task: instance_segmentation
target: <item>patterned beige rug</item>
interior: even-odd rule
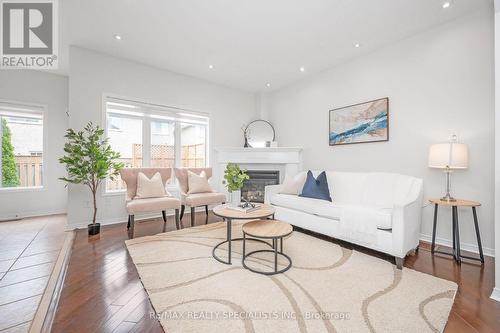
[[[293,259],[293,267],[284,274],[269,276],[252,273],[241,266],[242,242],[233,242],[233,266],[218,263],[211,255],[213,246],[225,238],[226,227],[223,222],[130,240],[125,242],[162,325],[167,332],[408,332],[441,332],[445,327],[457,287],[455,283],[408,269],[398,270],[391,263],[296,231],[284,241],[284,251]],[[247,259],[252,267],[271,270],[273,257],[266,254],[257,255],[253,258]],[[233,237],[241,237],[241,225],[245,222],[233,222]],[[266,247],[260,243],[248,242],[248,251]],[[216,252],[222,258],[226,258],[226,247]]]

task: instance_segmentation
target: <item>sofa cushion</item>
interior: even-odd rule
[[[339,220],[341,215],[341,205],[324,200],[304,197],[294,195],[286,194],[277,194],[271,197],[271,204],[278,206],[292,209],[300,211],[307,213],[325,217]]]
[[[334,198],[336,202],[347,204],[359,204],[362,200],[364,189],[364,185],[367,177],[367,173],[348,172],[344,172],[328,171],[327,174],[330,193],[334,194]]]
[[[270,202],[273,205],[303,212],[335,220],[340,220],[342,217],[344,208],[349,207],[357,207],[354,205],[328,201],[285,194],[276,194],[271,197]],[[392,228],[392,209],[386,208],[364,207],[365,212],[368,209],[371,215],[375,221],[378,229],[389,230]]]
[[[300,173],[294,176],[289,176],[288,174],[286,175],[282,186],[279,193],[285,194],[289,194],[298,195],[301,193],[305,183],[306,179],[306,173],[304,172],[300,172]]]
[[[308,170],[307,176],[301,195],[299,196],[304,197],[324,200],[328,201],[332,201],[330,194],[326,173],[327,172],[322,171],[316,179],[313,175],[312,171]]]

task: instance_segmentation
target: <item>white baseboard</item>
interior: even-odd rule
[[[460,244],[461,250],[462,250],[474,253],[479,253],[479,250],[477,244],[466,243],[461,241]],[[444,238],[438,237],[436,237],[436,244],[446,246],[448,247],[452,247],[452,241]],[[483,246],[483,254],[487,256],[494,257],[495,257],[495,250],[491,248]],[[430,235],[420,234],[420,240],[422,240],[431,243],[432,241],[432,236]]]
[[[128,216],[122,216],[122,217],[103,219],[96,221],[102,225],[100,226],[107,225],[111,225],[115,224],[124,223],[128,221]],[[135,216],[135,222],[139,222],[143,220],[155,218],[159,218],[161,217],[161,213],[151,213],[147,214],[139,214]],[[70,225],[68,225],[68,229],[70,230],[79,229],[86,229],[88,224],[88,223],[84,222],[82,223],[78,223]],[[173,216],[173,213],[167,213],[167,216]]]
[[[498,302],[500,302],[500,288],[494,288],[492,293],[490,297],[492,299]]]
[[[62,210],[41,210],[37,211],[25,212],[21,214],[17,214],[11,215],[0,216],[0,223],[3,222],[7,222],[11,220],[16,220],[26,218],[38,217],[45,216],[56,215],[65,214],[67,213],[65,209],[60,209]]]
[[[111,225],[115,224],[124,223],[128,221],[128,216],[120,216],[122,217],[102,219],[97,221],[102,226],[107,225]],[[144,214],[139,214],[135,215],[135,222],[139,222],[145,220],[156,218],[160,218],[162,217],[161,213],[148,213]],[[88,224],[86,221],[82,223],[75,223],[67,226],[67,230],[82,229],[86,229]],[[204,206],[196,207],[195,212],[204,212],[205,210]],[[170,217],[174,216],[174,210],[167,210],[167,216]],[[186,207],[185,215],[190,213],[190,208]],[[209,206],[209,210],[213,207]]]

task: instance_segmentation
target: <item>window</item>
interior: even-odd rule
[[[181,153],[182,167],[203,167],[206,165],[205,160],[205,149],[206,127],[202,125],[193,124],[185,123],[181,123],[181,138],[182,146]]]
[[[176,127],[175,121],[161,120],[153,119],[151,122],[151,167],[175,167],[175,125]]]
[[[43,186],[43,108],[39,107],[0,101],[0,176],[0,189],[13,188],[34,188]]]
[[[111,147],[121,155],[121,161],[128,167],[203,167],[207,165],[207,151],[209,119],[206,115],[174,108],[107,97],[105,101],[106,109],[106,125],[107,135]],[[119,179],[114,181],[107,180],[106,187],[106,192],[121,191],[127,186]]]

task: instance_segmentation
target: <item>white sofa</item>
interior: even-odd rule
[[[289,223],[298,227],[373,249],[396,257],[396,265],[401,269],[405,258],[408,253],[418,248],[421,220],[421,214],[423,191],[423,180],[418,178],[392,173],[359,173],[327,171],[327,179],[332,202],[321,200],[301,197],[297,195],[285,194],[280,194],[281,185],[265,186],[265,202],[274,206],[275,210],[275,218]],[[313,171],[316,178],[320,171]]]

